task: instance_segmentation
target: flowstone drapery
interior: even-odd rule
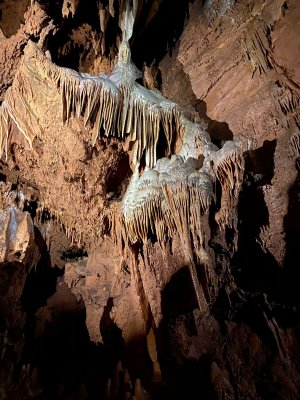
[[[148,90],[136,81],[142,76],[132,61],[129,40],[132,34],[135,12],[135,1],[133,7],[126,10],[121,25],[123,37],[115,67],[111,75],[94,76],[55,65],[36,43],[29,42],[24,51],[24,57],[13,84],[7,91],[5,99],[0,108],[0,155],[8,158],[14,125],[32,147],[35,137],[43,138],[43,127],[47,126],[44,116],[45,109],[53,98],[53,118],[59,118],[60,124],[71,124],[76,122],[83,140],[87,140],[93,147],[101,135],[119,138],[124,142],[124,149],[128,150],[131,166],[134,172],[121,205],[121,217],[127,240],[131,245],[137,242],[147,242],[150,233],[154,234],[162,248],[171,239],[179,235],[185,260],[189,266],[200,310],[207,309],[209,298],[207,284],[198,278],[197,266],[202,265],[202,279],[208,276],[213,264],[205,237],[204,220],[208,226],[208,217],[215,194],[214,188],[217,179],[222,189],[221,206],[215,218],[220,229],[233,228],[236,220],[236,206],[244,169],[242,150],[235,142],[227,142],[220,150],[212,143],[208,134],[199,124],[192,122],[178,105],[163,97],[158,90]],[[166,157],[157,160],[157,148],[160,135],[164,135],[166,146],[164,150]],[[182,138],[183,144],[177,154],[172,154],[172,144],[178,137]],[[58,211],[54,210],[53,215],[59,215]],[[76,226],[79,230],[81,238],[81,226]],[[60,98],[59,104],[54,103]],[[66,226],[67,233],[70,227]]]

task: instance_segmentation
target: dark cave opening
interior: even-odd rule
[[[34,363],[38,368],[40,375],[40,382],[51,394],[55,398],[58,392],[62,386],[64,396],[67,396],[76,390],[83,381],[85,371],[87,364],[89,339],[85,323],[85,310],[80,311],[71,311],[63,312],[54,319],[53,323],[48,325],[42,335],[35,340],[34,347],[30,352],[35,355]]]
[[[32,384],[34,374],[37,373],[35,385],[37,392],[39,387],[43,387],[43,398],[68,398],[78,393],[85,398],[94,399],[105,398],[107,379],[112,376],[117,362],[123,358],[123,344],[122,332],[109,317],[110,308],[109,304],[99,323],[99,328],[103,337],[104,344],[97,344],[90,341],[86,323],[86,311],[84,302],[77,299],[66,285],[60,276],[63,271],[44,266],[43,260],[35,271],[31,272],[27,279],[22,298],[22,303],[27,315],[27,319],[25,327],[25,343],[22,355],[22,365],[30,365],[29,384]]]
[[[100,322],[100,330],[104,345],[105,346],[109,356],[109,360],[108,369],[112,373],[114,368],[118,361],[122,360],[124,357],[124,339],[122,336],[122,332],[120,329],[111,318],[110,314],[112,309],[114,305],[112,298],[109,298],[103,312]]]
[[[217,395],[213,389],[213,386],[211,382],[210,370],[212,358],[208,355],[204,355],[198,360],[189,360],[184,363],[185,364],[175,368],[173,372],[170,368],[170,382],[170,399],[195,399],[199,398],[196,394],[201,386],[201,396],[203,399],[218,400]]]
[[[165,0],[161,2],[150,2],[144,7],[143,11],[136,22],[134,29],[134,38],[131,42],[132,52],[132,57],[138,68],[141,69],[145,61],[148,66],[154,61],[158,63],[168,51],[172,53],[176,42],[180,36],[183,30],[185,22],[189,15],[189,0],[180,0],[175,2],[171,0]],[[172,11],[172,16],[170,16],[170,8]]]
[[[38,207],[38,203],[36,199],[35,199],[33,195],[30,200],[25,202],[24,209],[23,211],[28,211],[31,216],[33,220],[36,216],[36,212]]]
[[[73,17],[63,18],[61,14],[61,4],[46,8],[56,23],[60,25],[60,30],[53,36],[49,36],[47,44],[52,56],[53,62],[60,66],[72,68],[78,71],[80,58],[83,57],[87,46],[89,49],[90,43],[86,37],[84,42],[75,43],[74,38],[72,40],[72,33],[85,27],[90,28],[101,38],[100,22],[98,12],[98,6],[97,1],[93,0],[79,1],[79,4],[76,12]],[[115,19],[109,18],[108,21],[105,34],[106,48],[105,56],[109,55],[110,48],[116,46],[116,38],[120,35],[121,31]],[[100,51],[100,47],[99,49],[95,49],[95,51]]]
[[[167,139],[163,131],[163,127],[161,125],[160,130],[160,132],[156,148],[156,152],[157,158],[158,159],[165,157],[169,157],[170,156],[170,152],[172,147],[172,143],[170,143],[170,148],[169,148]]]
[[[77,259],[85,257],[87,257],[87,251],[83,248],[79,248],[75,246],[73,246],[63,252],[61,258],[64,261]]]
[[[130,41],[133,61],[141,71],[144,62],[148,65],[154,62],[156,66],[167,52],[171,54],[175,45],[183,30],[184,26],[189,14],[189,0],[181,0],[175,3],[170,0],[165,0],[161,2],[147,2],[142,9],[135,24],[134,29],[133,39]],[[61,66],[72,68],[78,70],[80,57],[82,57],[85,50],[84,45],[76,45],[71,38],[72,31],[78,28],[84,24],[89,24],[94,32],[101,36],[100,25],[97,2],[94,0],[88,0],[84,2],[79,2],[78,9],[73,17],[63,18],[61,14],[61,5],[57,3],[50,8],[47,3],[45,6],[47,10],[56,23],[60,25],[60,29],[55,35],[48,38],[47,46],[51,53],[54,63]],[[117,47],[116,38],[121,36],[121,30],[118,25],[119,10],[116,2],[115,18],[109,17],[105,34],[106,47],[105,56],[111,56],[117,53]],[[172,19],[170,16],[170,6],[172,9]]]

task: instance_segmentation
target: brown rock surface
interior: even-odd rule
[[[227,123],[234,137],[245,143],[245,149],[260,148],[265,141],[276,140],[277,145],[274,156],[274,175],[271,186],[262,188],[269,213],[269,226],[262,234],[262,240],[266,249],[283,265],[285,252],[285,234],[284,219],[287,214],[289,201],[288,190],[293,184],[297,175],[293,160],[289,156],[291,135],[299,136],[299,108],[300,104],[299,77],[299,17],[300,9],[296,1],[237,1],[226,14],[218,16],[209,21],[206,14],[202,12],[201,2],[197,1],[191,6],[191,15],[180,41],[177,59],[188,77],[195,96],[200,103],[199,108],[211,120]]]
[[[19,22],[14,15],[6,15],[6,9],[11,8],[11,4],[7,5],[5,1],[2,11],[2,22],[0,26],[2,33],[2,35],[0,30],[0,51],[1,55],[0,64],[1,73],[0,92],[0,100],[3,100],[5,91],[12,83],[20,62],[21,58],[23,54],[23,50],[29,39],[37,39],[43,36],[42,32],[49,23],[50,19],[49,17],[38,4],[31,6],[29,6],[24,15],[24,23],[11,35],[13,27],[11,21],[14,21],[14,24]],[[29,2],[16,2],[17,7],[24,8],[24,4]]]
[[[96,78],[84,74],[111,74],[116,64],[115,56],[119,47],[126,62],[131,59],[123,36],[130,35],[130,14],[124,30],[125,1],[76,1],[50,2],[46,0],[12,3],[5,0],[0,5],[1,15],[0,26],[5,36],[0,38],[0,148],[3,152],[0,165],[0,398],[7,399],[151,399],[298,399],[300,391],[299,342],[300,311],[298,253],[300,236],[299,177],[300,135],[300,6],[296,0],[230,0],[138,2],[136,21],[130,42],[132,58],[143,71],[144,84],[152,93],[130,81],[136,70],[126,64],[124,77],[116,74],[109,84],[110,95],[106,97]],[[181,107],[175,108],[160,96],[158,91]],[[171,110],[172,119],[167,118],[164,109]],[[136,100],[131,111],[127,103]],[[172,163],[162,157],[172,155]],[[188,125],[194,136],[188,137]],[[100,97],[107,107],[101,108]]]

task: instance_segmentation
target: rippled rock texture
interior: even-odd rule
[[[223,399],[298,399],[300,392],[299,335],[300,319],[299,275],[300,206],[299,199],[300,131],[300,6],[296,0],[123,1],[39,0],[13,2],[2,0],[0,8],[0,398],[7,399]]]

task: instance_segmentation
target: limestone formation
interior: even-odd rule
[[[213,198],[213,182],[217,178],[222,187],[222,197],[221,208],[218,215],[218,222],[221,228],[232,225],[236,218],[234,213],[243,173],[243,158],[237,144],[227,142],[222,149],[217,151],[211,142],[208,134],[197,124],[190,121],[177,105],[164,98],[157,90],[147,90],[135,81],[141,75],[131,60],[131,53],[128,41],[132,35],[136,6],[134,1],[132,8],[126,7],[121,25],[123,36],[116,65],[110,77],[106,76],[93,76],[57,66],[32,42],[27,45],[23,61],[12,88],[7,91],[5,99],[1,107],[0,121],[1,153],[7,151],[10,140],[10,125],[12,120],[32,147],[33,138],[43,136],[39,121],[42,117],[37,94],[37,87],[43,87],[41,93],[48,97],[56,89],[61,95],[62,123],[69,123],[72,118],[83,119],[84,128],[92,130],[91,144],[94,145],[101,131],[107,136],[127,137],[133,148],[132,164],[135,170],[122,204],[126,233],[132,244],[138,240],[147,241],[149,232],[156,234],[162,247],[175,233],[179,233],[187,264],[189,265],[200,309],[207,309],[207,301],[198,280],[197,271],[193,253],[194,249],[199,262],[206,265],[209,257],[204,248],[203,231],[201,224],[202,215],[207,214]],[[171,142],[177,131],[182,130],[183,144],[178,155],[161,160],[157,168],[156,148],[161,130],[165,133],[167,145],[166,154],[170,156]],[[144,153],[146,169],[143,175],[139,177],[139,164]],[[201,162],[201,156],[204,166],[202,171],[197,164]],[[205,255],[202,261],[200,255]]]
[[[166,99],[158,91],[149,91],[134,81],[141,76],[131,59],[130,47],[128,42],[132,34],[135,10],[128,8],[124,15],[124,21],[122,25],[123,35],[123,40],[120,45],[118,60],[111,76],[95,76],[56,66],[35,44],[29,41],[26,48],[22,64],[15,78],[13,86],[7,92],[0,110],[0,155],[6,151],[10,139],[9,135],[10,131],[9,127],[10,121],[14,122],[32,147],[33,138],[42,136],[42,129],[38,122],[43,113],[43,103],[40,96],[50,99],[58,91],[61,97],[62,123],[69,122],[71,117],[79,119],[83,116],[83,128],[91,127],[92,135],[89,141],[94,145],[101,132],[107,136],[128,137],[128,141],[134,146],[132,161],[133,167],[137,164],[145,153],[146,165],[153,168],[156,163],[156,149],[161,126],[165,134],[168,145],[167,154],[170,154],[170,146],[173,135],[172,129],[174,124],[178,125],[179,112],[177,105]]]
[[[299,233],[300,142],[299,5],[293,0],[148,1],[142,0],[31,0],[1,0],[0,8],[0,399],[49,398],[67,400],[80,398],[135,399],[298,399],[300,390],[299,327],[300,308],[298,255]]]

